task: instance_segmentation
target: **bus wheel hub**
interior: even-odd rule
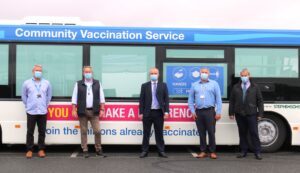
[[[276,124],[272,120],[266,119],[265,120],[261,120],[258,124],[258,127],[259,137],[262,145],[267,146],[271,145],[277,140],[278,136],[278,128]]]

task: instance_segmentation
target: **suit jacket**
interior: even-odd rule
[[[242,88],[241,86],[241,82],[235,84],[231,92],[229,107],[229,115],[237,114],[246,115],[252,115],[254,114],[261,117],[263,116],[264,108],[263,98],[261,92],[259,88],[254,82],[250,81],[251,85],[250,86],[247,90],[246,93],[245,101],[243,104],[243,98],[242,100],[243,94]]]
[[[143,114],[144,117],[149,116],[151,110],[152,100],[152,90],[151,81],[142,84],[141,89],[139,104],[139,114]],[[157,83],[156,95],[157,99],[161,109],[162,109],[163,113],[168,112],[169,112],[169,100],[168,89],[166,83],[160,82]]]

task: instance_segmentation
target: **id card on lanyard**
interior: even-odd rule
[[[33,79],[33,83],[37,92],[37,98],[42,98],[42,96],[40,92],[41,88],[41,81],[39,82],[35,82]]]
[[[86,84],[87,88],[87,91],[88,95],[91,95],[92,91],[92,84]]]
[[[205,97],[205,89],[204,84],[201,84],[200,87],[200,99],[204,101]]]

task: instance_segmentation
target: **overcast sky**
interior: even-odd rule
[[[97,21],[101,22],[106,26],[124,26],[147,27],[178,27],[217,28],[241,28],[274,29],[300,29],[300,1],[296,0],[146,0],[69,0],[2,0],[0,14],[0,19],[22,20],[26,16],[51,16],[74,17],[79,17],[83,21]]]

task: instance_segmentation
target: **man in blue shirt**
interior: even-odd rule
[[[208,78],[210,73],[208,68],[201,68],[200,72],[200,76],[201,80],[196,82],[192,84],[189,95],[188,102],[189,108],[191,112],[196,123],[197,127],[200,137],[200,153],[196,158],[202,158],[207,157],[207,150],[206,133],[208,133],[209,139],[209,145],[208,149],[210,153],[210,158],[214,159],[218,158],[215,152],[216,148],[215,137],[215,128],[216,120],[219,120],[221,118],[222,102],[220,89],[218,83],[215,81]]]
[[[45,137],[47,117],[48,108],[52,95],[52,91],[50,83],[42,77],[42,65],[34,65],[32,71],[33,77],[27,80],[23,83],[22,90],[22,100],[25,106],[26,111],[27,115],[27,130],[26,143],[27,149],[26,158],[32,158],[32,154],[34,143],[34,138],[33,133],[34,135],[35,125],[37,124],[39,133],[38,138],[38,145],[39,149],[38,156],[42,158],[45,157]]]

